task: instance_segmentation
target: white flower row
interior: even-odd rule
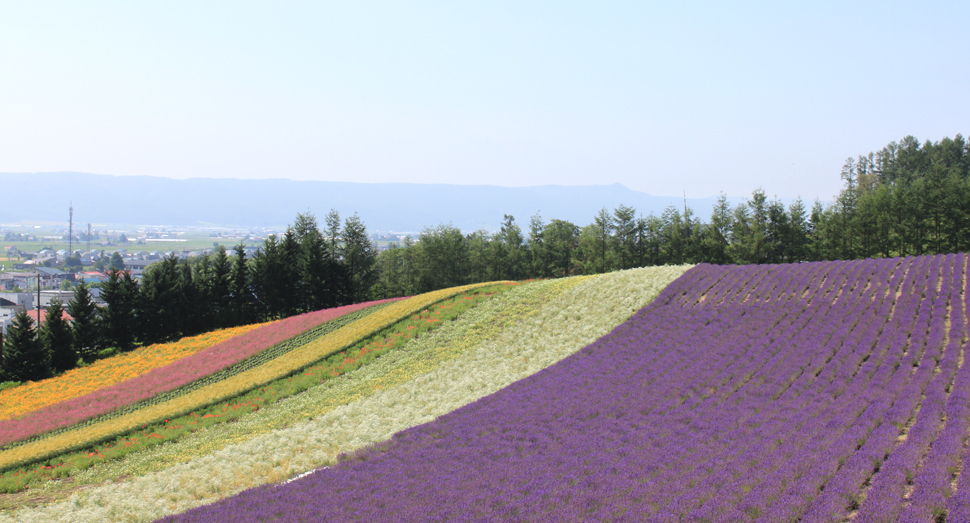
[[[74,494],[69,500],[0,516],[0,521],[75,521],[108,520],[145,521],[190,509],[264,483],[281,481],[333,462],[338,455],[390,438],[394,433],[428,421],[496,391],[558,361],[601,337],[650,301],[688,266],[637,269],[599,276],[531,283],[487,302],[431,334],[421,338],[341,379],[333,380],[234,424],[194,435],[195,449],[217,449],[174,466]],[[154,456],[177,456],[179,446],[186,451],[194,447],[186,440],[156,450]],[[137,455],[123,466],[136,468],[152,454]],[[267,432],[267,427],[290,425]],[[243,438],[247,426],[252,432]],[[213,441],[234,441],[229,445]]]

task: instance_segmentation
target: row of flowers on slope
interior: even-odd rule
[[[520,288],[514,287],[462,314],[455,321],[445,322],[436,330],[416,338],[403,334],[401,338],[407,339],[407,344],[401,349],[382,355],[380,359],[336,380],[326,381],[300,394],[266,406],[234,423],[210,428],[188,436],[174,444],[156,448],[75,476],[75,484],[98,484],[123,477],[138,476],[210,454],[231,444],[238,444],[285,427],[324,415],[343,405],[359,401],[381,390],[394,388],[417,376],[428,372],[443,362],[457,357],[484,340],[494,337],[506,327],[536,314],[545,303],[581,282],[582,278],[568,278],[553,282],[531,283]]]
[[[334,460],[339,453],[352,451],[372,442],[384,440],[400,430],[428,420],[474,400],[578,350],[627,318],[637,306],[645,303],[685,269],[667,267],[615,273],[584,280],[570,290],[539,307],[515,307],[514,297],[533,292],[549,293],[551,286],[568,284],[569,280],[533,283],[513,290],[439,330],[433,337],[444,337],[447,331],[468,320],[465,330],[483,335],[484,341],[466,349],[459,357],[448,357],[428,371],[422,360],[433,356],[440,346],[427,339],[413,342],[402,351],[392,352],[373,364],[279,404],[291,413],[308,412],[314,418],[236,444],[190,462],[169,467],[161,471],[78,493],[70,501],[36,509],[15,511],[9,515],[22,522],[67,517],[72,513],[88,518],[109,517],[115,513],[133,521],[141,521],[205,503],[250,486],[288,476]],[[491,308],[493,313],[508,307],[532,315],[521,321],[510,321],[503,330],[491,331],[490,316],[472,316]],[[332,393],[342,393],[352,401],[348,404],[332,406],[319,417],[313,415],[314,393],[326,387]],[[417,374],[398,373],[403,382],[378,381],[395,367],[383,367],[400,357],[399,363],[413,366]],[[257,419],[277,407],[273,406],[253,415],[251,428],[258,426]],[[426,349],[412,354],[410,347],[426,341]],[[371,376],[363,382],[353,382],[365,374]],[[206,432],[193,437],[204,438]]]
[[[961,255],[823,263],[751,268],[702,267],[687,276],[688,286],[672,286],[655,305],[581,352],[494,395],[413,430],[334,467],[278,487],[264,487],[166,521],[260,521],[275,513],[274,521],[441,519],[463,521],[490,519],[542,521],[621,520],[777,522],[969,521],[970,365],[961,364],[967,349],[967,256]],[[358,492],[380,492],[379,496],[355,497]]]
[[[152,369],[134,378],[100,388],[81,396],[42,407],[18,418],[0,421],[0,445],[5,445],[55,430],[73,426],[83,421],[110,413],[196,381],[220,370],[244,360],[285,340],[296,337],[318,325],[371,306],[396,300],[392,299],[344,306],[304,314],[262,325],[163,366]]]
[[[18,386],[0,391],[0,420],[10,419],[52,404],[82,396],[101,388],[139,376],[156,368],[164,366],[257,328],[261,325],[255,324],[214,331],[174,342],[156,344],[138,348],[132,351],[96,361],[87,366],[73,369],[55,377],[35,382],[28,382]]]
[[[346,348],[386,327],[439,301],[474,288],[490,285],[486,283],[445,289],[402,300],[274,360],[215,384],[209,385],[163,403],[152,405],[132,413],[19,446],[0,453],[0,471],[47,459],[70,451],[82,449],[136,430],[146,425],[184,415],[201,408],[219,403],[293,373]]]
[[[0,474],[0,492],[16,492],[27,489],[34,490],[50,479],[72,476],[97,464],[104,466],[108,462],[167,443],[164,448],[171,448],[176,441],[202,429],[236,420],[316,385],[368,363],[377,356],[401,346],[413,337],[424,334],[493,296],[496,291],[503,292],[507,287],[499,285],[476,290],[436,304],[380,333],[370,340],[329,358],[287,378],[271,383],[221,404],[194,411],[187,415],[146,426],[132,434],[128,434],[95,446],[61,455],[40,464],[9,470]],[[325,335],[390,304],[380,304],[330,321],[229,368],[191,384],[195,389],[204,386],[217,377],[221,380],[288,352],[308,342],[307,334]],[[61,484],[57,482],[47,485],[49,495],[55,495]],[[70,488],[77,488],[80,483],[72,482]]]

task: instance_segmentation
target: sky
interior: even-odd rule
[[[910,134],[923,141],[970,133],[969,2],[607,2],[541,1],[351,2],[0,2],[0,172],[76,171],[123,176],[146,176],[474,184],[506,186],[620,184],[657,196],[748,196],[760,186],[771,197],[831,200],[841,187],[839,172],[846,158],[875,151]]]

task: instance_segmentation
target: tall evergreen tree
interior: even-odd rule
[[[723,264],[729,262],[727,251],[729,236],[730,238],[733,219],[732,210],[725,194],[721,193],[714,205],[708,228],[702,242],[704,255],[703,261],[716,264]]]
[[[100,309],[101,332],[106,346],[112,346],[124,351],[131,350],[135,344],[137,329],[136,322],[138,318],[137,313],[139,297],[137,285],[131,277],[130,272],[113,270],[108,273],[108,279],[102,286],[102,299],[106,302],[106,306]]]
[[[213,329],[215,326],[208,322],[207,318],[202,309],[201,295],[199,287],[201,283],[196,281],[197,277],[190,264],[183,260],[178,266],[178,277],[176,281],[175,298],[178,305],[177,324],[177,333],[178,337],[195,335]]]
[[[2,376],[5,381],[36,381],[49,377],[51,358],[49,352],[37,335],[33,319],[23,309],[14,318],[7,330],[7,334],[4,338]]]
[[[259,314],[262,319],[266,320],[284,317],[287,309],[287,300],[292,296],[284,290],[287,288],[285,264],[287,263],[282,244],[275,235],[269,235],[253,258],[253,293],[257,301]]]
[[[53,300],[46,311],[46,319],[40,330],[40,339],[46,350],[50,355],[50,365],[53,371],[60,373],[73,368],[77,366],[78,355],[74,348],[70,327],[68,323],[63,317],[63,306],[59,300]]]
[[[329,289],[331,268],[324,239],[316,227],[304,233],[301,239],[300,250],[297,265],[299,272],[300,295],[304,298],[300,308],[306,311],[320,310],[331,305],[331,298]]]
[[[499,233],[499,239],[503,246],[504,258],[499,261],[499,279],[518,280],[526,278],[527,271],[526,266],[527,262],[526,257],[527,253],[521,228],[516,224],[513,215],[503,215],[503,221]]]
[[[527,245],[530,256],[531,266],[530,277],[535,278],[543,278],[548,276],[548,260],[544,242],[543,233],[545,226],[544,221],[538,212],[530,218],[528,243]]]
[[[376,279],[374,264],[376,253],[372,243],[368,237],[366,227],[356,213],[344,222],[343,237],[342,261],[346,271],[348,298],[351,303],[365,302],[369,297],[370,289]]]
[[[230,301],[232,325],[244,325],[256,322],[253,289],[244,245],[241,243],[235,247],[235,255],[233,261],[230,281],[231,303]]]
[[[615,208],[611,219],[613,235],[612,249],[615,261],[615,268],[626,269],[638,266],[636,260],[637,224],[635,208],[621,205]]]
[[[210,304],[210,308],[214,309],[212,313],[216,328],[222,328],[229,327],[232,323],[232,308],[231,304],[232,294],[231,289],[232,275],[232,266],[227,254],[225,247],[220,245],[212,255],[211,264],[206,279],[206,289],[208,298],[204,301]]]
[[[67,309],[69,315],[73,318],[71,322],[72,342],[76,354],[85,359],[91,359],[96,353],[98,348],[100,335],[98,317],[98,309],[94,302],[87,285],[82,282],[75,287],[73,298],[69,301]]]
[[[179,299],[179,287],[180,271],[178,258],[173,254],[151,265],[143,274],[138,304],[137,315],[140,322],[137,334],[138,339],[147,345],[177,339],[180,335],[180,321],[182,304]]]

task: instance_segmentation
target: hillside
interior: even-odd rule
[[[565,360],[481,400],[362,452],[334,467],[279,487],[260,488],[165,521],[259,520],[297,521],[362,519],[388,521],[430,520],[628,521],[969,521],[970,483],[962,473],[968,456],[970,366],[964,365],[967,342],[967,257],[961,255],[772,266],[697,267],[666,289],[657,300],[614,331]]]
[[[153,520],[170,514],[166,521],[257,521],[378,520],[681,521],[714,522],[970,521],[970,484],[963,465],[970,460],[970,366],[965,364],[969,302],[966,254],[780,265],[660,267],[507,286],[439,326],[427,307],[414,320],[433,329],[353,370],[226,423],[72,474],[70,480],[26,492],[31,506],[0,512],[0,521]],[[419,305],[406,299],[346,325],[348,334],[383,317],[386,323]],[[410,299],[437,304],[438,295]],[[307,346],[326,346],[329,333]],[[461,297],[461,289],[441,294]]]
[[[148,520],[216,500],[246,488],[284,479],[336,460],[339,455],[391,437],[395,432],[425,422],[493,392],[572,353],[601,336],[651,300],[687,267],[639,269],[601,276],[532,282],[513,287],[461,314],[456,321],[443,322],[429,335],[423,335],[338,379],[329,379],[281,402],[262,403],[260,409],[238,418],[238,422],[211,426],[166,445],[157,446],[72,474],[70,482],[58,481],[4,498],[5,506],[38,505],[0,513],[0,522],[9,518],[20,521]],[[372,323],[376,313],[390,317],[394,307],[405,311],[462,291],[457,288],[404,300],[343,327],[348,334]],[[250,403],[249,399],[228,401],[227,410]],[[229,412],[217,405],[210,412],[219,417]],[[319,339],[325,345],[338,331]]]

